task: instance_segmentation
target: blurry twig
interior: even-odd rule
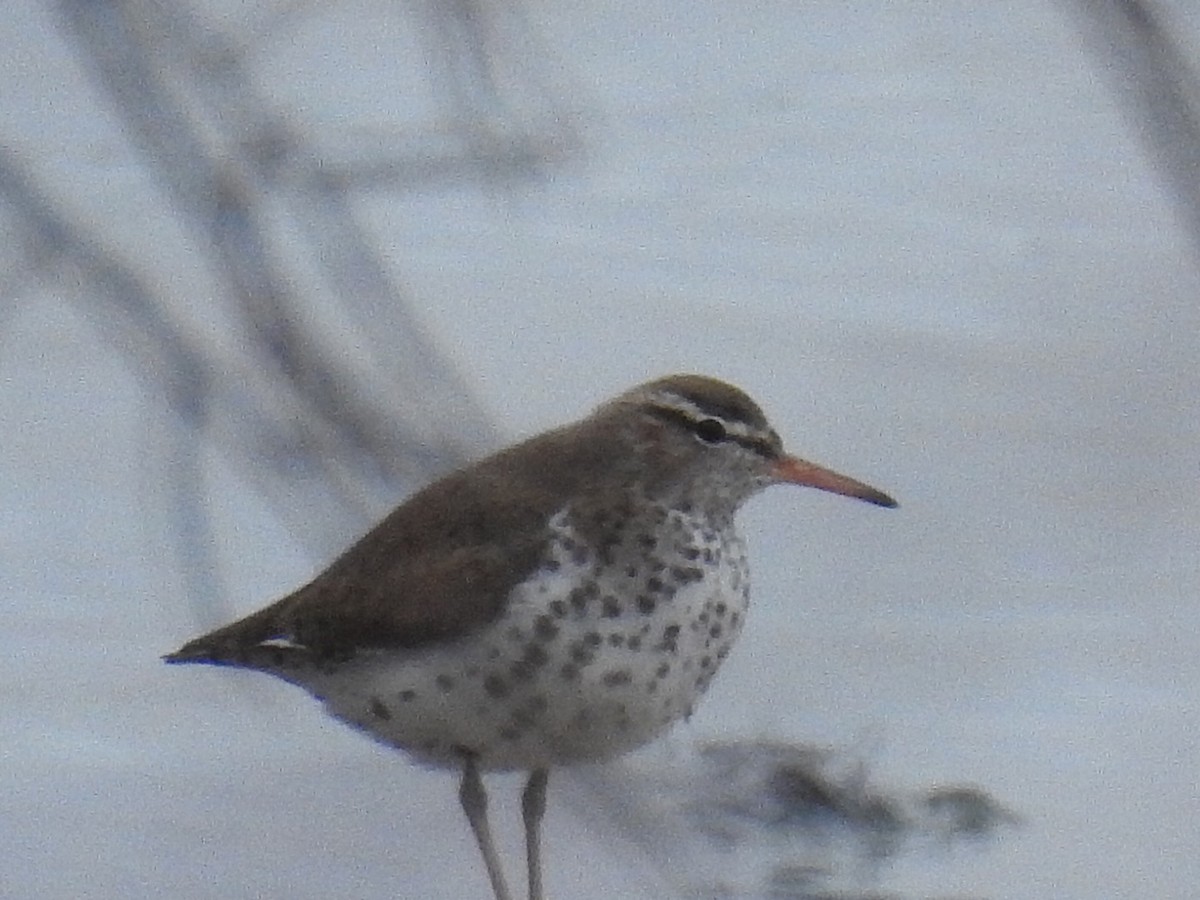
[[[441,360],[406,310],[405,302],[362,237],[338,192],[282,195],[274,189],[286,165],[316,167],[302,140],[260,106],[250,110],[246,101],[222,104],[218,112],[185,63],[197,55],[181,44],[206,33],[195,21],[177,21],[155,3],[117,0],[65,0],[64,17],[133,136],[182,215],[203,237],[203,245],[245,324],[245,332],[264,370],[260,375],[294,391],[304,416],[320,421],[318,456],[345,460],[353,472],[372,473],[392,488],[429,478],[490,443],[490,426],[457,374]],[[339,236],[336,247],[319,244],[314,255],[332,288],[331,302],[387,305],[391,316],[402,320],[388,338],[388,359],[371,358],[371,337],[346,323],[338,330],[313,328],[311,309],[323,285],[308,283],[280,265],[288,256],[282,211],[307,222],[310,239]],[[223,93],[234,102],[250,94],[228,89],[244,77],[229,58]],[[377,511],[350,479],[340,489],[367,514]],[[251,134],[245,124],[257,114],[261,125]]]
[[[1074,13],[1086,40],[1093,46],[1116,94],[1139,127],[1137,131],[1152,154],[1185,219],[1193,243],[1200,251],[1200,74],[1172,35],[1169,21],[1158,4],[1150,0],[1069,0],[1068,5]]]
[[[559,84],[566,78],[562,70],[553,72],[555,58],[551,50],[537,39],[537,31],[527,19],[521,0],[418,0],[416,7],[430,27],[417,30],[428,48],[428,59],[434,72],[433,85],[441,90],[445,105],[455,112],[453,123],[476,166],[494,175],[530,172],[582,150],[576,126],[580,116],[571,109]]]
[[[57,0],[60,16],[131,141],[193,235],[223,291],[194,303],[233,316],[234,330],[217,341],[189,325],[180,302],[153,295],[136,262],[120,260],[101,238],[56,206],[14,159],[0,155],[0,195],[14,239],[4,261],[5,276],[17,290],[28,274],[71,271],[83,289],[72,299],[105,342],[120,351],[150,395],[163,399],[184,427],[171,433],[165,475],[154,479],[174,517],[188,582],[200,605],[215,602],[201,455],[206,440],[221,448],[316,556],[326,556],[404,493],[496,443],[495,430],[461,375],[425,334],[408,301],[356,217],[352,192],[380,186],[410,188],[424,178],[531,174],[578,148],[572,120],[539,66],[550,58],[534,41],[517,0],[463,0],[421,8],[435,26],[429,52],[450,84],[461,150],[442,143],[407,155],[394,146],[372,160],[330,156],[329,145],[258,91],[252,56],[263,41],[307,13],[306,4],[289,4],[263,28],[235,36],[216,27],[199,6],[150,0]]]
[[[159,399],[178,416],[183,428],[175,430],[181,439],[172,443],[171,494],[187,581],[197,602],[211,602],[211,563],[206,555],[212,541],[200,539],[208,532],[198,454],[206,438],[222,444],[245,476],[266,496],[299,536],[320,547],[334,537],[323,530],[339,524],[336,516],[311,522],[304,511],[322,503],[334,509],[329,486],[341,480],[333,461],[308,453],[303,478],[295,467],[278,469],[259,464],[265,448],[289,446],[303,452],[318,443],[307,436],[308,427],[292,395],[260,379],[250,361],[233,358],[192,333],[136,274],[95,239],[61,213],[9,152],[0,147],[0,202],[11,224],[8,232],[26,248],[21,267],[43,280],[70,287],[63,294],[105,342],[119,351],[149,397]]]

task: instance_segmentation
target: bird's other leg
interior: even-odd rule
[[[546,805],[546,793],[548,778],[548,769],[538,768],[531,772],[522,796],[522,809],[526,838],[526,848],[528,879],[528,900],[543,900],[541,853],[541,824]]]
[[[474,755],[466,755],[459,795],[460,802],[482,855],[496,900],[512,900],[504,876],[489,827],[487,815],[487,797]]]

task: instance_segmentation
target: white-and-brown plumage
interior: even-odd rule
[[[530,898],[541,900],[539,828],[548,770],[555,765],[608,758],[643,744],[692,711],[741,629],[749,597],[745,550],[734,524],[735,512],[749,497],[775,482],[807,485],[891,507],[894,500],[866,485],[787,455],[758,406],[736,387],[703,376],[679,375],[647,383],[618,396],[575,424],[544,433],[453,473],[408,499],[310,583],[274,604],[187,644],[164,659],[256,669],[295,683],[321,700],[331,714],[422,761],[463,770],[460,794],[499,900],[509,897],[487,826],[480,770],[520,769],[531,772],[525,795]]]

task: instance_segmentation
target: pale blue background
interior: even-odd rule
[[[674,740],[757,735],[866,747],[874,777],[887,784],[979,783],[1022,815],[1025,827],[978,851],[904,857],[881,877],[900,897],[1194,898],[1199,871],[1199,547],[1200,279],[1191,248],[1145,152],[1062,6],[1051,3],[599,2],[530,5],[530,17],[562,58],[588,122],[586,160],[505,192],[470,185],[373,198],[367,217],[430,328],[514,437],[570,418],[637,380],[680,369],[735,380],[759,398],[793,451],[873,482],[902,501],[894,514],[807,492],[775,490],[745,512],[755,571],[755,606],[742,641],[692,722]],[[181,593],[165,512],[146,500],[148,407],[129,371],[48,289],[23,293],[0,323],[0,797],[0,895],[16,897],[476,897],[484,888],[449,776],[421,771],[328,720],[297,692],[259,678],[165,669],[156,659],[199,627]],[[0,37],[0,129],[34,154],[62,196],[160,275],[163,293],[202,312],[206,280],[187,266],[186,239],[158,212],[153,187],[92,95],[41,3],[11,2]],[[263,49],[262,72],[282,100],[303,97],[308,122],[354,140],[421,119],[427,100],[372,83],[396,61],[409,17],[371,4],[347,4]],[[209,473],[220,529],[220,575],[243,611],[299,584],[318,567],[213,453]],[[669,879],[586,815],[587,793],[556,781],[547,825],[551,897],[661,896]],[[498,781],[498,820],[516,822],[515,783]]]

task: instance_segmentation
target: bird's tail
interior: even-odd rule
[[[238,666],[260,668],[254,664],[255,658],[262,655],[259,651],[292,650],[282,639],[285,635],[280,627],[277,607],[270,606],[186,643],[179,650],[162,656],[163,661],[172,664],[196,663],[201,664]],[[282,663],[286,658],[285,654],[276,654]]]

